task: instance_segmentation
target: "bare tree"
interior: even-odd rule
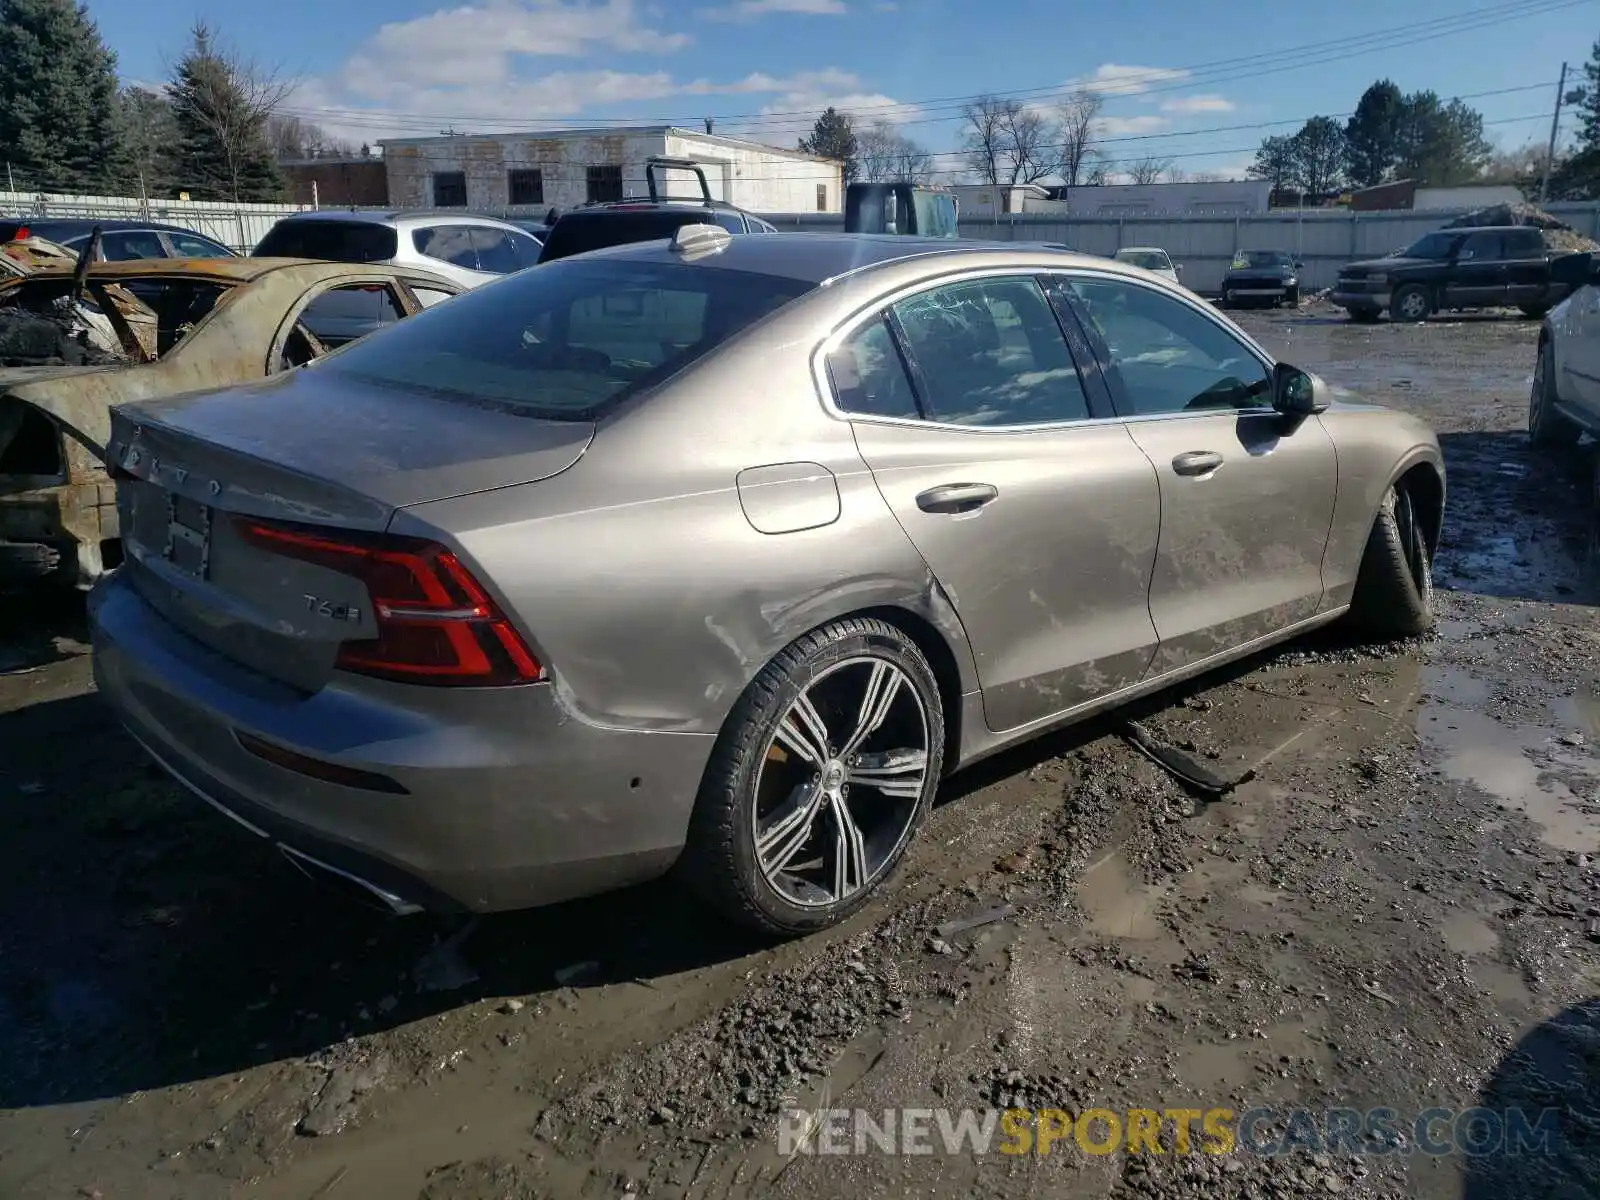
[[[1085,179],[1085,186],[1106,186],[1109,182],[1109,167],[1102,162],[1091,167]]]
[[[1072,92],[1056,108],[1057,123],[1056,134],[1059,143],[1053,169],[1068,187],[1078,186],[1084,179],[1091,162],[1101,155],[1093,146],[1095,123],[1103,107],[1103,99],[1100,94],[1084,90]]]
[[[1160,181],[1162,177],[1172,170],[1173,164],[1171,159],[1154,156],[1147,156],[1127,164],[1125,169],[1132,183],[1144,185],[1153,184]]]
[[[279,162],[330,157],[349,157],[355,154],[354,145],[339,139],[332,138],[319,126],[295,116],[273,113],[267,119],[265,132]]]
[[[1189,182],[1202,183],[1212,183],[1225,181],[1225,177],[1221,174],[1213,172],[1196,172],[1188,176]]]
[[[1171,183],[1181,183],[1192,179],[1188,172],[1180,168],[1174,166],[1168,168],[1164,173],[1163,181]]]
[[[857,134],[860,179],[871,182],[892,181],[925,182],[933,177],[933,156],[916,142],[902,134],[891,122],[879,120]]]
[[[1051,145],[1055,137],[1055,130],[1042,114],[1017,100],[987,95],[978,98],[964,108],[963,115],[968,124],[964,151],[969,168],[985,182],[1010,186],[1036,181],[1057,169]]]
[[[1006,138],[1003,116],[1005,102],[996,96],[981,96],[963,108],[963,116],[969,127],[964,140],[964,152],[968,166],[984,182],[995,184],[1000,182],[1002,156]]]

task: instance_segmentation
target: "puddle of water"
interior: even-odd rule
[[[1557,731],[1545,726],[1508,727],[1479,712],[1444,699],[1467,678],[1459,670],[1430,670],[1426,690],[1434,699],[1422,706],[1417,716],[1418,733],[1445,752],[1441,767],[1449,778],[1475,784],[1528,815],[1543,828],[1542,839],[1560,851],[1591,852],[1600,844],[1600,821],[1581,812],[1579,798],[1565,785],[1555,780],[1542,787],[1539,767],[1527,756],[1527,750],[1550,748]],[[1589,763],[1581,760],[1566,764],[1581,768]]]
[[[1480,961],[1472,964],[1470,970],[1471,976],[1486,993],[1499,1003],[1518,1005],[1527,1003],[1531,998],[1531,992],[1519,972],[1496,961]]]
[[[1154,913],[1162,896],[1159,891],[1135,881],[1122,858],[1114,853],[1093,866],[1082,876],[1077,889],[1078,900],[1087,913],[1089,930],[1098,934],[1141,940],[1154,940],[1163,936],[1163,929]]]
[[[1487,954],[1495,950],[1499,944],[1499,937],[1490,925],[1474,914],[1461,909],[1448,915],[1443,923],[1443,933],[1446,944],[1454,952],[1468,956]]]
[[[1180,1079],[1198,1096],[1220,1096],[1235,1088],[1246,1086],[1257,1076],[1245,1052],[1253,1047],[1242,1040],[1234,1042],[1197,1044],[1185,1048],[1179,1052],[1177,1069]]]

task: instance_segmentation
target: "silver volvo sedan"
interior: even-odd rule
[[[376,895],[393,909],[503,910],[588,894],[675,871],[730,916],[781,935],[839,922],[889,876],[925,818],[941,777],[1007,746],[1339,618],[1378,640],[1427,629],[1445,478],[1434,433],[1410,416],[1333,399],[1322,380],[1279,362],[1193,294],[1132,266],[1044,249],[947,240],[807,234],[735,238],[712,226],[688,226],[672,240],[626,245],[508,276],[264,384],[121,406],[111,436],[127,562],[91,598],[98,686],[137,739],[186,786],[298,860]]]

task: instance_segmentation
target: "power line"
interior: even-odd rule
[[[1399,48],[1576,7],[1591,0],[1517,0],[1443,17],[1335,39],[1178,68],[1164,68],[1118,78],[1117,88],[1139,88],[1138,94],[1146,96],[1193,89],[1223,77],[1248,71],[1252,78],[1360,56],[1373,51]],[[434,129],[441,120],[510,127],[526,125],[522,118],[477,114],[427,114],[400,110],[284,107],[281,112],[344,124],[375,128]],[[963,105],[979,98],[982,93],[858,107],[852,114],[877,116]],[[783,118],[815,117],[821,109],[719,116],[715,119],[739,128],[766,127],[777,133],[777,126],[793,124]],[[1067,84],[986,93],[1006,100],[1067,94],[1094,82],[1078,81]],[[596,127],[689,122],[689,117],[659,118],[570,118],[568,125]],[[909,119],[901,124],[926,124],[965,119],[960,115]],[[1180,73],[1183,82],[1169,82]]]

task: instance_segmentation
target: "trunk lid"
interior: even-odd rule
[[[260,385],[121,405],[113,411],[109,459],[126,473],[118,497],[127,571],[133,586],[174,624],[224,656],[305,691],[326,683],[340,642],[374,636],[376,628],[365,587],[353,576],[263,550],[240,535],[234,518],[253,517],[369,534],[383,531],[401,506],[535,481],[563,472],[580,458],[595,431],[591,423],[549,421],[354,380],[305,368]]]

